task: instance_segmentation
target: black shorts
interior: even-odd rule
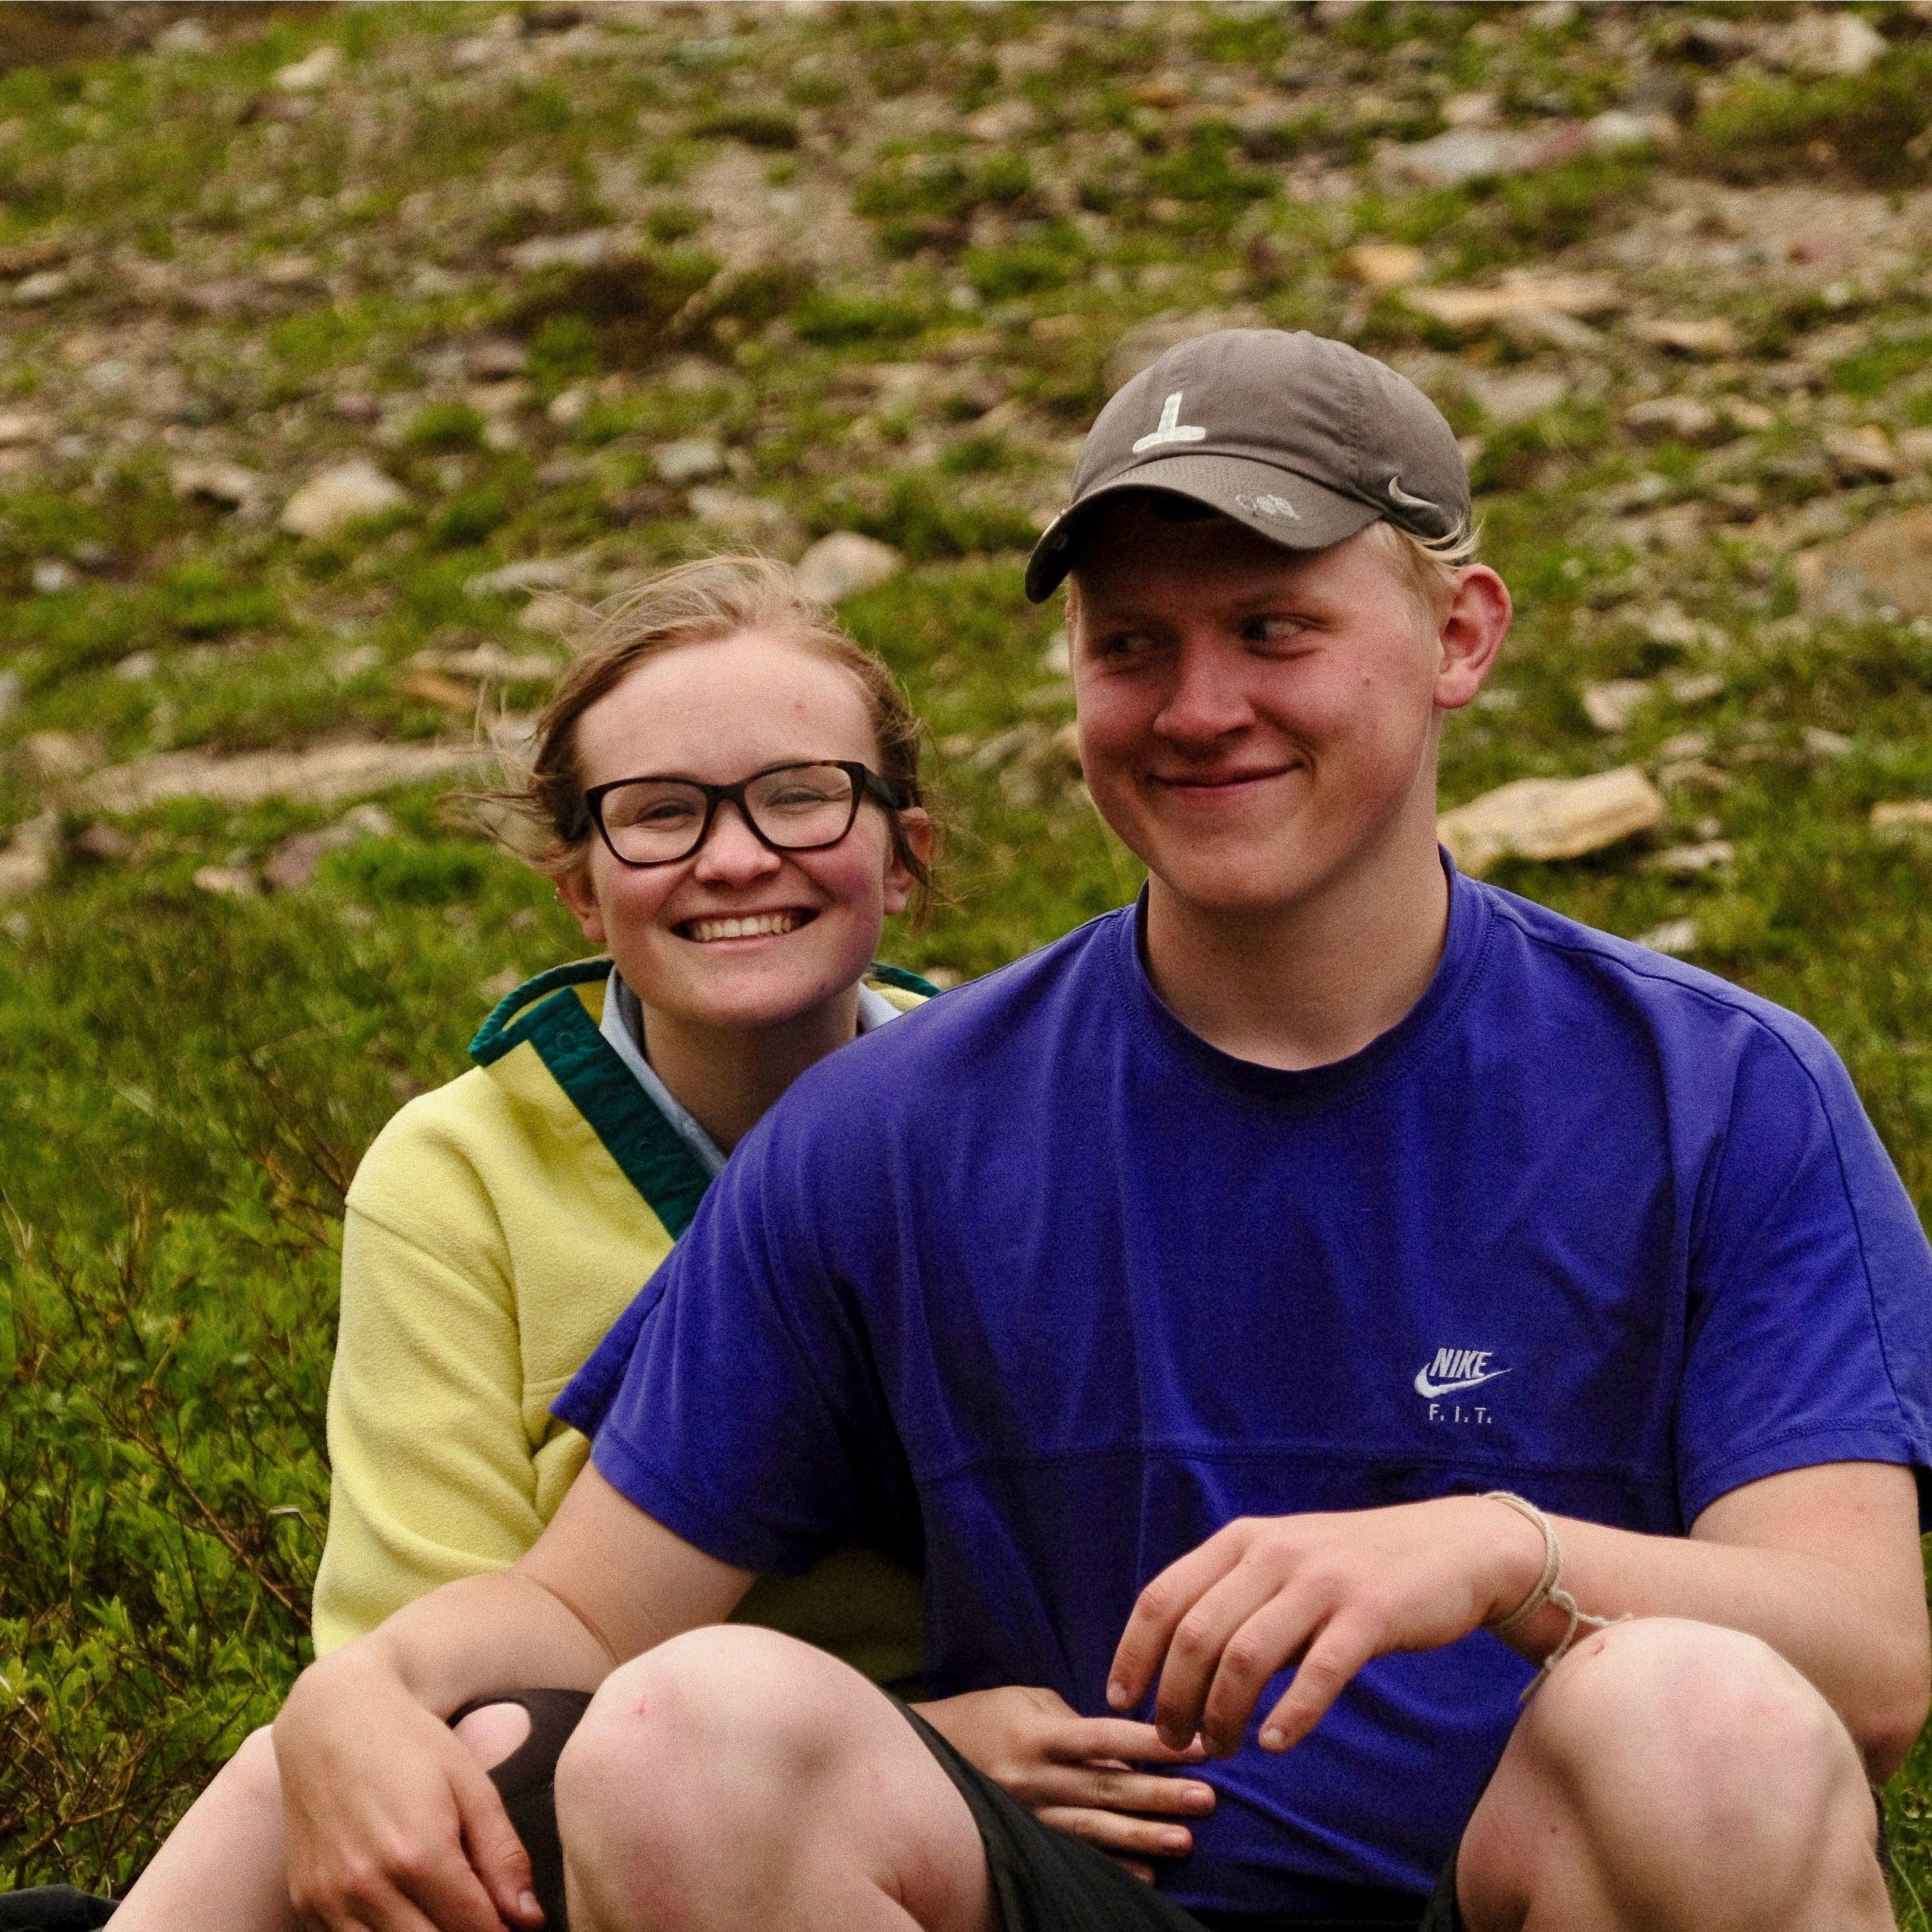
[[[1452,1856],[1429,1898],[1372,1888],[1336,1886],[1303,1915],[1292,1918],[1244,1914],[1190,1914],[1085,1842],[1044,1825],[902,1702],[905,1716],[964,1798],[980,1832],[1005,1932],[1288,1932],[1294,1928],[1403,1928],[1403,1932],[1464,1932],[1456,1900],[1455,1858]],[[547,1932],[568,1932],[552,1781],[558,1754],[590,1700],[586,1693],[556,1690],[515,1691],[477,1700],[452,1715],[452,1723],[485,1704],[514,1702],[530,1715],[531,1732],[521,1746],[490,1773],[532,1860],[534,1888],[546,1914]]]

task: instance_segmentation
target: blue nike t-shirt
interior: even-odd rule
[[[1084,1713],[1104,1714],[1106,1668],[1139,1588],[1235,1516],[1351,1509],[1508,1486],[1555,1511],[1641,1532],[1677,1535],[1727,1490],[1778,1472],[1840,1459],[1932,1465],[1932,1259],[1910,1204],[1835,1054],[1804,1022],[1719,980],[1454,874],[1446,950],[1424,998],[1397,1026],[1342,1063],[1288,1073],[1228,1058],[1182,1026],[1150,986],[1129,908],[860,1040],[802,1077],[740,1148],[682,1240],[557,1406],[594,1438],[597,1467],[642,1509],[717,1558],[756,1570],[795,1571],[852,1541],[925,1551],[928,1680],[935,1695],[1008,1684],[1048,1685]],[[1428,1890],[1508,1735],[1528,1666],[1480,1632],[1444,1650],[1372,1663],[1306,1741],[1279,1756],[1249,1748],[1203,1770],[1220,1802],[1160,1885],[1190,1907],[1292,1913],[1312,1882]]]

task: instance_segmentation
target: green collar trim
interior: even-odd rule
[[[674,1240],[686,1232],[710,1181],[682,1138],[663,1116],[605,1040],[575,988],[608,979],[611,965],[607,959],[574,962],[538,975],[498,1004],[471,1043],[470,1052],[478,1066],[488,1066],[526,1041],[534,1047],[545,1066]]]
[[[909,970],[874,961],[869,969],[868,978],[929,999],[938,997],[942,989]]]

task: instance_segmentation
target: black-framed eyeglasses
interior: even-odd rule
[[[704,844],[722,804],[734,804],[753,836],[768,849],[781,854],[822,850],[838,844],[849,833],[866,798],[896,810],[901,802],[892,783],[860,762],[820,760],[782,764],[766,767],[734,784],[716,784],[678,776],[644,776],[609,782],[586,790],[584,804],[606,847],[621,863],[635,868],[665,865],[692,857]]]

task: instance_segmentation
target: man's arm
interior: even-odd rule
[[[432,1592],[302,1673],[274,1729],[285,1811],[290,1896],[305,1922],[334,1927],[439,1928],[440,1932],[500,1932],[502,1922],[533,1927],[542,1920],[529,1888],[528,1862],[492,1784],[443,1720],[469,1700],[520,1686],[594,1688],[616,1664],[674,1635],[726,1616],[750,1586],[752,1575],[710,1556],[638,1510],[590,1466],[536,1545],[508,1571],[460,1580]]]
[[[1298,1664],[1293,1684],[1262,1722],[1263,1748],[1284,1750],[1307,1735],[1354,1672],[1376,1655],[1442,1647],[1510,1612],[1527,1597],[1541,1573],[1544,1550],[1535,1527],[1513,1509],[1480,1497],[1457,1497],[1384,1509],[1240,1521],[1229,1526],[1150,1582],[1132,1613],[1110,1674],[1109,1702],[1127,1709],[1160,1678],[1155,1717],[1165,1742],[1178,1746],[1199,1732],[1220,1755],[1238,1749],[1266,1681],[1286,1664]],[[1706,1509],[1686,1539],[1646,1535],[1568,1519],[1554,1520],[1565,1554],[1564,1586],[1593,1616],[1672,1616],[1713,1622],[1760,1636],[1804,1672],[1840,1712],[1876,1778],[1896,1769],[1924,1719],[1928,1694],[1928,1623],[1913,1472],[1894,1465],[1846,1462],[1790,1471],[1740,1486]],[[1508,1640],[1522,1656],[1539,1661],[1563,1639],[1568,1616],[1546,1605]]]

